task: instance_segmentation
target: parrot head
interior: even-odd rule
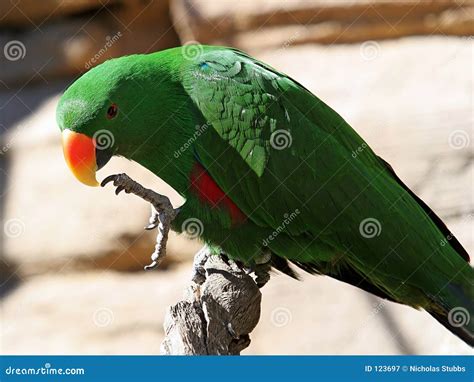
[[[158,60],[149,61],[150,55],[133,55],[110,60],[90,70],[73,83],[64,93],[59,101],[56,113],[57,122],[62,132],[63,153],[68,166],[78,180],[89,186],[98,186],[96,171],[104,166],[115,154],[134,160],[133,155],[149,138],[150,126],[163,135],[167,132],[158,125],[156,121],[165,121],[173,110],[173,97],[179,92],[171,89],[173,81],[167,78],[169,71],[161,70],[162,62]],[[161,63],[158,68],[155,62]]]

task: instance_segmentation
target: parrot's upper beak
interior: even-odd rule
[[[110,159],[111,155],[103,150],[97,150],[95,140],[83,134],[74,132],[67,129],[62,132],[63,153],[68,166],[76,178],[85,185],[92,186],[98,186],[99,184],[96,178],[96,171],[104,165]]]

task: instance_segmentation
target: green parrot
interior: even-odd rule
[[[87,185],[98,186],[95,173],[113,156],[118,155],[139,163],[171,186],[184,197],[185,203],[177,210],[156,202],[155,218],[179,233],[190,224],[197,225],[196,235],[216,251],[250,267],[269,254],[271,267],[295,277],[291,263],[311,273],[330,276],[353,285],[382,298],[425,310],[449,330],[473,347],[474,320],[470,319],[474,311],[473,270],[469,263],[469,255],[436,214],[399,179],[390,165],[378,156],[342,117],[303,86],[288,76],[236,49],[224,47],[198,45],[195,55],[184,54],[183,48],[175,48],[151,54],[125,56],[107,61],[84,74],[65,91],[58,104],[57,122],[63,134],[64,155],[69,166],[78,179]],[[118,190],[148,195],[144,198],[153,202],[152,191],[127,185],[129,180],[116,174],[103,183],[113,180]]]

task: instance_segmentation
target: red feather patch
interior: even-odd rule
[[[245,215],[238,207],[224,192],[216,183],[205,169],[199,163],[195,163],[190,175],[191,188],[195,191],[202,202],[209,204],[211,208],[222,207],[226,208],[229,212],[233,224],[238,224],[243,222],[247,219]]]

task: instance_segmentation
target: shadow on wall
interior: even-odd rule
[[[9,155],[10,148],[15,144],[15,132],[10,131],[15,125],[17,129],[21,129],[21,121],[35,113],[45,100],[63,91],[69,84],[69,82],[63,81],[56,81],[53,83],[44,80],[44,84],[36,83],[29,87],[26,86],[0,91],[0,108],[1,112],[0,117],[0,208],[1,224],[3,228],[7,225],[4,220],[5,214],[5,205],[10,184],[9,173],[10,160]],[[6,261],[3,257],[5,250],[4,231],[0,238],[0,298],[17,285],[20,279],[16,275],[16,266]],[[13,226],[15,222],[11,222],[13,231],[18,229]],[[51,123],[55,123],[54,119]]]
[[[167,1],[111,1],[106,4],[100,1],[78,2],[63,2],[58,5],[56,1],[37,2],[32,0],[24,0],[20,2],[0,1],[0,45],[2,49],[2,56],[0,60],[0,214],[3,228],[5,225],[5,204],[10,182],[9,175],[10,160],[8,151],[15,143],[15,132],[10,131],[13,126],[20,130],[22,120],[34,114],[44,101],[61,92],[81,73],[109,58],[127,54],[148,52],[179,45],[179,39],[173,27],[169,14],[169,5]],[[4,258],[5,248],[5,239],[3,233],[0,239],[0,296],[4,295],[18,284],[19,279],[16,275],[16,266]],[[13,230],[15,222],[10,222]]]

